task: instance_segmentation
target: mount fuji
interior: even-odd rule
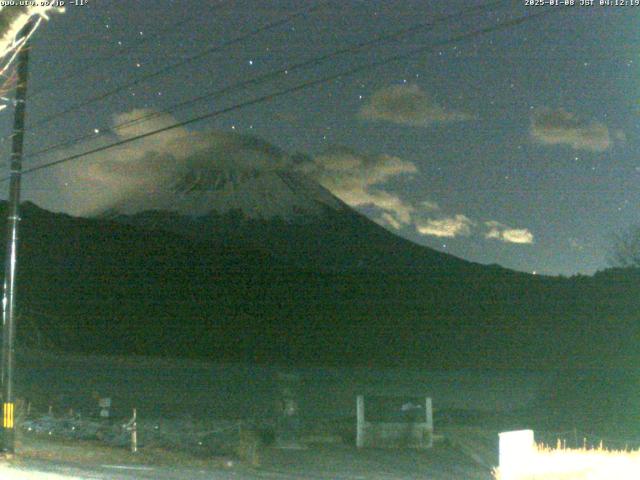
[[[190,136],[145,146],[144,150],[120,152],[98,162],[81,164],[65,177],[71,186],[78,180],[97,189],[74,189],[85,197],[74,202],[92,214],[77,215],[55,214],[30,204],[24,205],[18,297],[26,339],[35,331],[55,348],[85,352],[185,356],[228,361],[299,364],[352,364],[456,366],[494,366],[621,365],[638,359],[635,339],[640,333],[637,317],[640,295],[638,272],[612,270],[590,277],[548,278],[473,263],[416,244],[399,237],[353,209],[313,179],[314,160],[304,156],[290,156],[256,139],[221,135],[198,148],[199,138]],[[407,171],[407,166],[387,158],[374,181],[390,171]],[[339,170],[358,165],[347,155],[347,163],[329,165]]]
[[[262,249],[291,264],[328,271],[380,270],[391,271],[402,269],[434,273],[443,267],[476,270],[478,266],[452,256],[415,244],[396,235],[354,210],[313,180],[298,172],[205,172],[188,172],[171,187],[172,196],[163,192],[159,196],[172,199],[164,203],[166,209],[154,209],[131,214],[123,213],[136,209],[124,202],[102,214],[103,218],[155,231],[165,231],[188,236],[199,241],[246,248]],[[163,204],[154,199],[154,205]]]

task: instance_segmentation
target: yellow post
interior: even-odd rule
[[[3,429],[14,429],[14,403],[3,403]]]

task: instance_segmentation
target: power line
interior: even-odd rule
[[[174,31],[178,28],[188,24],[199,18],[199,15],[194,15],[181,21],[172,24],[153,33],[138,38],[128,46],[118,49],[113,53],[96,59],[92,59],[91,63],[88,67],[74,70],[65,74],[62,74],[48,81],[49,85],[58,85],[67,80],[75,77],[81,74],[96,68],[98,66],[116,57],[128,54],[152,40],[156,38],[161,37],[172,31]],[[32,99],[45,92],[53,89],[52,87],[38,89],[30,96]],[[98,82],[107,78],[106,75],[95,79],[93,83]]]
[[[363,65],[333,75],[310,81],[269,94],[222,109],[211,112],[146,133],[116,142],[81,153],[73,155],[24,170],[25,174],[30,173],[116,147],[141,139],[204,120],[246,107],[286,95],[313,86],[348,76],[391,63],[397,62],[428,51],[482,35],[513,27],[535,18],[539,18],[551,14],[552,10],[545,11],[529,15],[464,34],[439,42],[435,44],[417,48],[405,53],[387,58],[381,61]]]
[[[186,58],[180,61],[144,75],[127,83],[121,85],[113,89],[85,100],[75,105],[57,113],[50,115],[31,125],[30,129],[36,129],[64,115],[71,113],[98,101],[101,101],[122,91],[154,78],[164,75],[176,69],[230,46],[244,41],[263,32],[276,28],[289,22],[293,19],[313,12],[321,7],[327,1],[323,1],[316,5],[286,16],[279,20],[267,24],[261,27],[257,28],[246,34],[206,49],[192,56]]]
[[[31,173],[65,163],[149,137],[211,118],[233,111],[277,98],[314,86],[341,78],[347,77],[368,70],[407,59],[419,54],[434,50],[448,45],[519,25],[531,20],[543,17],[561,10],[555,9],[546,9],[538,13],[528,15],[463,34],[429,45],[417,48],[401,54],[389,57],[380,61],[358,66],[342,72],[306,82],[243,102],[158,129],[84,152],[66,157],[24,170],[23,174]],[[8,176],[1,180],[6,181]],[[561,11],[567,11],[563,7]]]
[[[183,108],[196,104],[204,100],[216,97],[251,85],[258,84],[303,68],[313,66],[346,53],[353,53],[370,49],[387,42],[396,40],[415,32],[433,27],[437,24],[473,15],[480,11],[489,10],[501,4],[512,3],[512,0],[495,0],[482,5],[465,9],[456,13],[437,17],[428,23],[421,22],[410,27],[385,35],[380,35],[372,39],[339,49],[321,56],[317,57],[266,73],[245,81],[226,86],[191,99],[178,103],[160,111],[151,112],[140,117],[111,126],[102,126],[97,128],[101,132],[114,132],[119,129],[127,126],[140,124],[166,113],[172,113]],[[75,144],[86,139],[93,138],[95,134],[90,133],[55,144],[30,154],[27,158],[32,158],[55,150]]]

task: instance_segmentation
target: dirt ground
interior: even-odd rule
[[[500,370],[433,371],[426,369],[313,368],[287,369],[300,377],[299,401],[304,433],[325,439],[302,450],[280,450],[267,443],[260,447],[259,462],[246,461],[227,447],[238,441],[238,425],[263,425],[272,413],[277,392],[275,380],[282,368],[239,365],[224,365],[193,361],[129,357],[86,357],[61,355],[42,352],[22,352],[18,357],[17,393],[42,416],[50,410],[58,417],[74,412],[73,419],[65,421],[64,443],[53,445],[42,441],[53,427],[47,421],[32,425],[41,437],[31,437],[31,452],[14,466],[65,474],[66,478],[187,480],[212,479],[351,479],[491,480],[491,469],[498,464],[498,431],[531,427],[542,430],[543,424],[533,427],[531,420],[537,418],[530,407],[550,402],[544,411],[550,413],[547,431],[557,431],[558,420],[571,418],[572,437],[577,437],[578,418],[568,417],[575,399],[585,396],[570,391],[563,411],[561,398],[551,387],[557,375],[547,372]],[[433,399],[435,432],[440,439],[427,451],[355,449],[355,396],[377,394],[429,395]],[[127,456],[124,443],[107,431],[103,439],[111,435],[111,446],[78,442],[78,430],[71,436],[67,430],[94,428],[98,411],[97,397],[111,397],[114,426],[129,419],[133,407],[137,409],[142,453],[135,457]],[[557,411],[547,408],[558,404]]]
[[[25,476],[29,472],[43,472],[54,476],[41,478],[59,479],[178,480],[223,479],[250,480],[254,479],[347,480],[413,480],[488,480],[492,478],[490,469],[480,464],[455,445],[444,441],[439,442],[431,449],[422,451],[410,450],[359,449],[345,445],[312,445],[302,450],[288,450],[268,447],[261,451],[260,466],[251,466],[235,460],[221,458],[194,460],[187,456],[171,455],[164,459],[149,453],[136,457],[122,451],[91,445],[80,446],[57,444],[51,441],[42,441],[28,444],[12,463],[11,467],[20,470]]]
[[[426,451],[368,449],[358,450],[352,447],[340,446],[321,446],[299,451],[287,451],[283,450],[271,452],[261,468],[278,478],[333,479],[356,479],[379,480],[386,479],[419,480],[488,480],[492,478],[490,469],[478,464],[454,446],[447,444],[438,444]]]

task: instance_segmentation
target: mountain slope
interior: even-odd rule
[[[469,263],[414,244],[387,231],[351,208],[306,174],[320,167],[314,160],[303,155],[290,156],[271,144],[250,136],[223,137],[225,141],[218,148],[193,157],[176,165],[147,185],[143,188],[132,188],[104,203],[99,217],[152,230],[168,231],[206,242],[210,241],[266,250],[288,262],[307,268],[321,269],[330,271],[415,269],[433,274],[441,265],[447,265],[447,269],[468,267]],[[119,171],[114,165],[106,166],[97,175],[102,178]],[[240,151],[242,155],[230,153]]]
[[[20,342],[35,345],[38,330],[44,340],[65,351],[166,355],[267,363],[456,366],[535,366],[627,364],[638,359],[637,347],[640,273],[633,271],[613,271],[590,277],[568,279],[531,276],[442,257],[438,275],[428,275],[428,268],[356,269],[343,270],[302,267],[266,250],[213,242],[101,220],[79,219],[44,211],[32,205],[24,205],[18,281],[19,329]]]
[[[307,268],[341,272],[377,270],[381,271],[410,270],[426,273],[434,273],[446,265],[446,269],[475,269],[472,263],[457,258],[413,243],[389,232],[362,215],[350,209],[335,210],[326,208],[322,215],[301,217],[297,219],[286,219],[279,217],[266,220],[247,217],[242,211],[236,210],[221,214],[214,212],[198,217],[186,216],[158,211],[152,211],[130,216],[116,215],[109,217],[114,221],[153,230],[173,232],[203,242],[211,241],[228,245],[236,245],[267,250],[283,261]]]

